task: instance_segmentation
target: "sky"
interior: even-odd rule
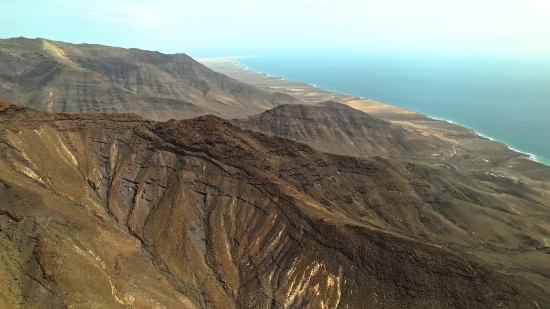
[[[196,57],[264,54],[269,52],[311,50],[326,51],[339,50],[352,51],[381,50],[500,53],[535,55],[550,55],[550,1],[546,0],[366,0],[233,0],[229,1],[205,0],[0,0],[0,10],[3,20],[0,29],[0,38],[20,37],[38,37],[75,43],[94,43],[128,48],[132,47],[169,53],[184,52]]]

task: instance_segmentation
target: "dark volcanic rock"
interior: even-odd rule
[[[445,212],[470,202],[489,209],[489,200],[484,200],[483,185],[470,183],[460,177],[454,180],[427,168],[406,162],[394,162],[379,158],[355,158],[321,153],[304,144],[239,129],[226,121],[212,116],[162,123],[146,121],[134,115],[60,114],[40,112],[0,102],[0,252],[1,306],[47,304],[53,308],[71,307],[136,308],[372,308],[548,308],[550,301],[544,290],[523,279],[504,275],[435,245],[437,233],[457,240],[454,230],[444,231]],[[459,187],[463,195],[445,192],[443,185]],[[464,224],[456,214],[456,224]],[[425,219],[434,224],[424,226]]]

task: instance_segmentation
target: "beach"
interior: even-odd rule
[[[331,92],[306,83],[295,82],[253,71],[239,64],[239,57],[198,58],[197,60],[212,69],[235,79],[272,92],[280,92],[292,95],[302,100],[303,104],[314,104],[326,101],[333,101],[349,105],[349,106],[398,125],[410,131],[425,135],[432,135],[452,143],[454,148],[435,154],[431,157],[422,161],[435,166],[456,169],[480,178],[487,177],[496,177],[515,182],[523,182],[534,188],[545,191],[550,189],[550,167],[532,160],[531,155],[512,150],[503,143],[484,137],[469,129],[447,121],[430,118],[421,113],[364,98]]]

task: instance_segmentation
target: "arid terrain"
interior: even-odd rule
[[[505,144],[479,137],[471,130],[386,104],[343,95],[245,70],[229,58],[201,59],[210,69],[183,54],[167,55],[154,52],[19,38],[0,41],[0,97],[12,102],[0,102],[0,308],[304,308],[550,308],[550,168],[509,149]]]
[[[443,121],[432,119],[420,113],[387,104],[332,92],[317,88],[307,84],[283,80],[247,70],[235,62],[235,58],[222,57],[199,59],[201,62],[214,70],[267,91],[274,91],[286,93],[300,99],[303,104],[309,104],[315,106],[321,102],[329,101],[341,103],[363,112],[373,117],[387,121],[412,133],[413,140],[432,138],[431,143],[433,147],[424,150],[439,149],[429,157],[425,157],[421,160],[432,165],[461,171],[474,177],[482,177],[489,176],[526,184],[534,190],[550,190],[550,167],[531,160],[525,155],[511,150],[502,143],[481,137],[474,132],[461,126]],[[357,152],[356,146],[350,147],[327,146],[326,141],[312,141],[308,136],[302,136],[297,139],[318,149],[345,155],[389,155],[384,150],[378,149],[378,153],[368,153],[362,154]],[[275,124],[263,123],[263,128],[246,126],[244,127],[254,130],[283,137],[297,138],[295,136],[287,136],[289,133],[266,128]],[[315,126],[322,126],[325,119],[321,117]],[[290,118],[285,120],[280,114],[277,121],[295,121]],[[340,140],[334,139],[330,142],[342,143],[346,138]],[[274,114],[273,110],[264,115]],[[255,119],[263,116],[251,116]]]
[[[43,39],[14,38],[0,40],[0,99],[22,104],[36,109],[59,112],[122,112],[138,114],[156,120],[182,119],[211,114],[226,118],[255,114],[278,105],[293,103],[297,99],[285,94],[260,90],[211,70],[184,54],[167,55],[156,52],[88,44],[77,45]]]
[[[435,154],[445,153],[449,154],[453,152],[453,144],[437,137],[410,132],[402,127],[372,116],[343,104],[329,101],[313,105],[302,104],[282,105],[257,115],[231,121],[236,125],[242,128],[305,143],[320,151],[353,156],[359,156],[414,157],[431,157]]]
[[[319,152],[304,144],[240,129],[215,116],[161,123],[126,114],[58,114],[31,110],[22,106],[0,103],[0,276],[3,287],[0,298],[2,308],[264,308],[550,308],[550,265],[547,191],[537,191],[524,184],[492,176],[468,177],[462,172],[416,161],[350,157]]]

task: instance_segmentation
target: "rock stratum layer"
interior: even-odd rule
[[[19,103],[36,109],[56,112],[135,113],[154,120],[183,119],[209,114],[214,114],[224,118],[228,118],[255,114],[278,105],[297,102],[297,99],[285,94],[268,92],[237,81],[222,74],[216,73],[184,54],[167,55],[156,52],[86,44],[77,45],[42,39],[17,38],[0,40],[0,99]]]
[[[483,246],[489,234],[467,224],[465,214],[473,209],[487,213],[496,212],[493,205],[511,205],[486,184],[414,163],[376,158],[356,158],[320,153],[306,145],[240,129],[216,117],[206,116],[184,121],[152,122],[135,115],[113,114],[61,114],[33,111],[22,106],[0,103],[0,308],[25,308],[549,308],[550,302],[547,291],[522,277],[506,275],[443,248],[440,244],[456,243]],[[544,211],[530,194],[514,199],[515,206]]]
[[[452,148],[450,144],[431,136],[424,136],[415,132],[410,132],[403,128],[340,103],[332,102],[325,102],[320,104],[310,105],[282,105],[266,111],[260,114],[233,120],[234,124],[242,128],[305,143],[320,151],[355,156],[382,156],[405,157],[431,156],[435,153],[439,153],[442,148]]]

